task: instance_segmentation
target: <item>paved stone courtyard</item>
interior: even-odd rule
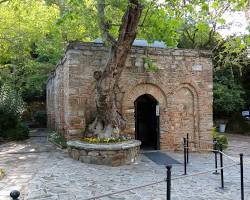
[[[33,131],[32,135],[36,136],[24,142],[11,142],[0,146],[0,167],[6,170],[6,177],[0,181],[0,200],[9,200],[9,192],[13,189],[17,189],[21,191],[21,199],[30,200],[38,199],[43,200],[71,200],[78,199],[82,200],[112,192],[134,187],[157,181],[163,180],[166,176],[166,170],[164,166],[156,164],[141,154],[140,160],[136,164],[119,167],[113,167],[83,164],[70,158],[65,151],[56,148],[47,142],[46,131]],[[239,165],[224,170],[225,180],[225,190],[220,189],[220,175],[214,175],[210,173],[172,180],[172,200],[184,200],[188,199],[199,200],[235,200],[240,199],[240,182]],[[231,147],[225,152],[236,160],[239,160],[239,153],[244,152],[245,170],[245,200],[250,199],[250,137],[244,136],[229,135],[230,143]],[[101,198],[103,200],[162,200],[166,199],[166,183],[164,182],[155,185]],[[196,173],[206,170],[213,169],[214,163],[214,158],[212,153],[194,153],[190,155],[190,163],[188,166],[188,174]],[[177,164],[173,166],[173,178],[183,174],[183,164]],[[183,159],[183,153],[169,153],[167,154],[181,162]],[[230,165],[234,163],[230,159],[224,158],[225,165]]]

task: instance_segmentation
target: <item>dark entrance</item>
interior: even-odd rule
[[[156,150],[159,149],[159,114],[156,113],[158,103],[156,99],[152,96],[148,94],[146,94],[137,98],[134,104],[135,104],[135,127],[136,139],[140,140],[142,143],[141,148],[146,149],[152,149]]]

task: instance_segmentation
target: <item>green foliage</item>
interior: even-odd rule
[[[155,64],[153,60],[149,57],[145,57],[144,60],[146,67],[145,65],[145,70],[148,72],[158,72],[159,70],[159,69]]]
[[[29,131],[26,125],[21,122],[21,114],[24,108],[24,104],[23,103],[20,95],[14,91],[9,88],[2,86],[0,89],[0,137],[17,140],[27,139]]]
[[[239,37],[227,38],[226,40],[222,40],[222,39],[217,41],[218,44],[215,47],[213,51],[214,54],[213,61],[215,68],[215,73],[217,69],[218,70],[226,69],[230,69],[231,75],[232,77],[237,76],[237,74],[241,76],[242,75],[242,71],[246,66],[250,64],[250,60],[248,58],[246,48],[246,41],[248,37],[244,36],[246,37]]]
[[[44,111],[36,111],[33,116],[34,118],[34,120],[38,127],[46,127],[47,121],[47,113]]]
[[[245,96],[246,102],[246,108],[250,108],[250,80],[249,82],[250,78],[250,65],[247,65],[247,66],[243,68],[242,73],[242,78],[241,76],[242,87],[243,87],[246,94]]]
[[[31,56],[30,53],[32,50],[32,44],[43,40],[47,36],[51,29],[51,26],[54,20],[58,15],[58,11],[55,6],[46,6],[42,1],[30,0],[13,0],[0,5],[0,19],[1,50],[1,62],[6,62],[13,61],[17,62]]]
[[[43,63],[35,61],[30,60],[30,61],[26,63],[24,71],[22,72],[23,74],[19,80],[21,85],[22,85],[21,90],[22,96],[26,103],[27,102],[34,101],[45,100],[46,86],[46,81],[51,70],[54,66],[52,64],[48,63]]]
[[[43,1],[37,0],[11,0],[0,4],[0,84],[8,85],[16,91],[20,93],[25,102],[41,100],[45,101],[45,85],[50,72],[63,54],[67,43],[72,40],[89,41],[103,36],[102,29],[99,24],[101,16],[97,9],[97,3],[105,3],[104,16],[104,21],[109,27],[110,34],[117,39],[122,18],[128,4],[127,0],[47,0]],[[209,3],[203,0],[184,1],[180,0],[157,1],[141,0],[144,7],[141,18],[137,36],[139,38],[143,38],[149,41],[159,40],[164,42],[169,46],[176,47],[179,42],[179,47],[198,48],[211,48],[219,37],[216,33],[216,24],[224,24],[223,13],[227,11],[243,9],[247,4],[247,0],[215,0]],[[229,43],[223,45],[219,52],[214,60],[218,60],[218,66],[241,66],[242,59],[237,59],[239,53],[244,47],[239,42],[239,38],[234,41],[237,46]],[[148,71],[156,71],[159,69],[150,61],[148,61]],[[249,43],[249,38],[244,38],[245,43]]]
[[[217,0],[210,2],[202,0],[201,1],[197,1],[188,1],[188,3],[185,1],[185,6],[178,6],[183,9],[182,11],[185,17],[185,21],[182,25],[181,30],[180,40],[178,46],[182,48],[209,49],[213,49],[217,44],[217,40],[221,38],[217,32],[217,28],[225,24],[224,13],[246,8],[247,4],[246,0],[237,1]]]
[[[19,93],[11,88],[11,87],[5,85],[1,85],[3,86],[0,86],[0,105],[3,110],[3,111],[7,112],[11,112],[17,114],[15,115],[19,115],[23,112],[24,108],[24,103],[21,97],[20,93]]]
[[[219,76],[220,80],[215,79],[213,92],[214,96],[214,103],[213,101],[214,107],[214,113],[217,115],[225,114],[223,115],[229,115],[234,112],[241,111],[244,107],[245,103],[244,96],[245,93],[243,89],[240,84],[235,82],[235,81],[228,79],[225,77],[220,77]],[[225,78],[223,82],[222,78]]]
[[[245,38],[236,37],[231,39],[223,40],[218,41],[218,44],[214,50],[213,65],[214,63],[214,111],[215,115],[230,115],[235,112],[241,111],[245,107],[247,99],[247,92],[243,86],[242,82],[242,78],[246,72],[246,70],[250,64],[250,60],[247,56]]]
[[[28,138],[29,136],[29,130],[26,124],[19,122],[16,126],[12,128],[13,127],[10,127],[6,130],[3,131],[3,138],[11,139],[16,140],[23,140]]]
[[[184,21],[182,17],[180,16],[175,16],[175,13],[169,7],[165,10],[164,8],[159,7],[156,5],[149,5],[148,4],[149,8],[144,8],[146,13],[146,9],[150,9],[149,14],[143,14],[145,15],[149,15],[144,17],[147,19],[143,22],[144,26],[139,29],[138,37],[147,39],[148,41],[152,41],[156,40],[163,41],[169,46],[174,47],[177,45],[181,31],[180,29]]]
[[[0,108],[0,132],[1,130],[2,134],[4,134],[4,130],[5,131],[12,127],[16,127],[19,121],[19,117],[17,113],[11,110],[9,111],[4,107],[1,105]]]
[[[212,5],[213,9],[216,9],[212,15],[206,16],[202,16],[211,9],[204,3],[202,6],[203,13],[192,15],[185,23],[182,27],[183,31],[181,35],[178,47],[185,48],[210,49],[213,53],[214,77],[214,113],[216,117],[226,115],[230,115],[234,112],[241,111],[244,107],[248,98],[250,95],[248,81],[246,74],[250,61],[247,56],[246,47],[249,41],[249,36],[231,37],[224,39],[216,32],[216,27],[225,23],[225,21],[222,17],[220,5],[227,4],[229,11],[233,7],[238,9],[241,6],[245,5],[243,1],[239,2],[230,2],[230,5],[224,1],[214,1]],[[214,15],[217,16],[213,19],[210,17]],[[245,84],[241,84],[243,80]],[[194,10],[191,7],[190,10]],[[206,21],[210,19],[210,22]]]
[[[246,121],[244,117],[242,117],[241,113],[234,113],[230,119],[229,120],[227,124],[227,132],[237,133],[244,134],[248,133],[249,135],[250,131],[250,123],[247,122],[249,121]]]
[[[39,98],[44,97],[44,87],[49,73],[62,54],[64,45],[57,28],[52,25],[59,14],[57,7],[55,5],[47,6],[43,1],[31,0],[14,0],[12,1],[8,1],[0,5],[0,44],[1,42],[0,51],[0,80],[11,86],[15,90],[21,92],[24,99]]]
[[[65,138],[62,134],[55,132],[51,132],[50,134],[49,132],[48,139],[48,140],[62,148],[67,148],[67,143]]]
[[[216,146],[217,150],[221,144],[223,147],[223,149],[227,149],[228,147],[228,138],[224,135],[218,133],[215,127],[214,129],[213,127],[212,131],[212,135],[213,139],[217,141],[217,148]]]
[[[217,38],[220,38],[219,34],[214,31],[209,25],[210,24],[203,23],[200,23],[196,24],[186,24],[182,27],[183,31],[180,37],[180,39],[178,45],[179,48],[196,49],[211,49],[215,47]]]

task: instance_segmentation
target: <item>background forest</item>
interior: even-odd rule
[[[47,79],[57,63],[63,55],[68,42],[76,40],[81,41],[92,41],[98,38],[104,38],[98,24],[100,17],[96,5],[97,0],[0,0],[0,137],[22,139],[27,137],[27,122],[30,127],[35,126],[41,127],[46,125],[46,116],[45,107],[46,96],[45,92]],[[206,1],[202,0],[184,1],[155,1],[143,0],[144,7],[138,32],[137,38],[152,41],[157,40],[164,41],[170,47],[202,49],[211,50],[213,54],[214,74],[214,117],[231,119],[236,114],[236,119],[240,118],[239,113],[244,109],[250,109],[250,62],[247,47],[250,43],[249,35],[231,36],[224,38],[218,33],[217,28],[225,24],[224,13],[245,10],[247,6],[247,0],[220,0]],[[109,23],[110,34],[117,37],[120,20],[123,12],[127,5],[127,0],[105,0],[106,19]]]

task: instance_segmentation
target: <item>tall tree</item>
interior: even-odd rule
[[[200,32],[208,32],[208,41],[210,41],[215,32],[217,20],[221,20],[221,16],[224,12],[234,7],[241,6],[247,2],[243,1],[207,1],[165,1],[165,3],[161,5],[158,1],[150,1],[128,0],[128,4],[121,21],[120,27],[118,31],[117,41],[110,33],[112,23],[105,19],[105,1],[97,0],[97,6],[99,25],[103,31],[102,35],[104,40],[107,40],[110,45],[111,43],[109,58],[103,71],[97,71],[93,74],[96,80],[96,101],[97,115],[93,123],[90,124],[87,130],[101,137],[110,137],[114,132],[118,133],[125,127],[125,122],[116,105],[116,97],[115,90],[122,72],[125,66],[125,62],[127,58],[135,38],[139,35],[145,36],[148,34],[151,40],[150,36],[158,34],[159,36],[152,39],[167,40],[163,30],[169,26],[171,31],[167,38],[168,44],[174,38],[177,40],[181,31],[180,27],[184,26],[186,22],[195,24]],[[156,20],[159,20],[154,26],[160,29],[148,31],[146,27],[137,35],[143,7],[142,3],[146,4],[147,9],[144,13],[144,17],[141,21],[144,26],[151,23]],[[184,8],[182,13],[179,8]],[[187,34],[189,35],[189,33],[186,29]]]
[[[112,43],[109,56],[107,63],[103,72],[97,70],[94,75],[97,82],[96,89],[97,99],[96,97],[97,115],[95,121],[91,125],[89,130],[91,130],[98,134],[103,133],[106,137],[110,137],[114,129],[118,130],[124,127],[124,121],[121,114],[119,112],[117,107],[116,100],[115,87],[118,87],[117,83],[121,75],[125,65],[125,62],[127,58],[133,43],[136,37],[139,22],[143,7],[138,0],[130,0],[126,11],[122,19],[122,23],[119,29],[119,35],[117,40],[116,40],[110,36],[108,26],[110,25],[104,21],[104,11],[105,1],[98,1],[98,10],[100,14],[100,25],[103,30],[103,35]]]
[[[96,79],[96,89],[97,115],[94,121],[88,127],[88,131],[108,137],[117,131],[121,131],[125,125],[125,121],[117,108],[115,91],[133,42],[136,37],[145,39],[151,42],[155,40],[160,40],[164,42],[169,46],[176,47],[181,36],[184,36],[193,42],[198,38],[203,46],[208,46],[203,43],[204,33],[208,39],[213,36],[216,29],[215,23],[223,23],[222,13],[235,9],[240,9],[247,5],[247,0],[128,0],[47,0],[43,1],[37,0],[0,0],[0,67],[6,69],[1,71],[3,71],[11,76],[15,75],[15,78],[26,77],[17,81],[17,88],[25,88],[25,92],[32,88],[35,90],[37,80],[41,81],[40,87],[44,83],[47,76],[45,75],[52,67],[60,56],[65,46],[66,42],[73,40],[88,41],[101,37],[106,45],[110,46],[110,52],[108,60],[103,71],[98,71],[93,75]],[[191,44],[195,49],[200,47],[196,42]],[[48,70],[44,70],[46,65]],[[43,76],[40,75],[43,70]],[[0,73],[0,82],[2,77]]]

